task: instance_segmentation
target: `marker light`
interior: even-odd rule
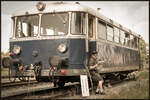
[[[63,69],[61,69],[61,73],[62,75],[66,75],[67,70]]]
[[[9,56],[13,57],[11,56],[14,56],[14,53],[10,52],[9,55]]]

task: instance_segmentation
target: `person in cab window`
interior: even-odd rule
[[[98,86],[97,84],[96,94],[105,94],[103,87],[104,80],[103,80],[102,76],[99,75],[101,74],[99,74],[97,69],[95,68],[98,66],[97,57],[97,52],[95,51],[93,51],[89,62],[89,70],[93,81],[97,82]]]

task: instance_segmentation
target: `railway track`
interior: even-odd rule
[[[15,82],[10,82],[2,83],[1,86],[3,88],[12,87],[25,85],[30,84],[36,84],[38,82],[35,80],[32,80],[24,82],[19,81]]]
[[[64,96],[72,94],[74,94],[73,90],[76,90],[74,91],[78,90],[77,87],[78,89],[80,84],[76,82],[77,83],[67,84],[62,88],[54,87],[53,88],[53,84],[47,83],[40,83],[35,85],[37,86],[29,86],[28,89],[23,89],[19,91],[14,91],[16,92],[11,91],[11,93],[7,91],[7,93],[2,92],[2,97],[3,99],[7,99],[11,98],[12,100],[12,98],[17,99],[23,99],[21,98],[25,99],[23,98],[27,99],[31,99],[36,98],[34,99],[38,98],[36,99],[43,98],[53,98],[57,97]]]
[[[3,91],[3,87],[2,90],[2,98],[5,99],[11,98],[18,99],[31,99],[35,98],[34,99],[52,98],[69,97],[77,94],[81,96],[81,91],[79,82],[73,83],[68,83],[62,88],[54,87],[52,83],[48,83],[42,82],[41,83],[31,84],[26,85],[24,89],[24,86],[23,88],[19,90],[20,89],[16,90],[15,87],[13,91],[13,88],[11,91],[7,90],[8,91]],[[119,85],[124,84],[127,82],[131,82],[130,81],[129,79],[126,79],[122,81],[120,80],[115,80],[111,81],[112,86],[115,87]]]

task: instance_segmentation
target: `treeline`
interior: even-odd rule
[[[142,36],[139,41],[140,57],[140,59],[142,67],[143,67],[147,64],[149,63],[149,49],[148,45],[144,40]]]

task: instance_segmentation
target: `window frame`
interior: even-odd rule
[[[88,29],[88,33],[87,33],[89,38],[94,38],[96,35],[95,36],[96,32],[96,16],[93,15],[88,13],[88,26],[87,24],[88,28],[87,31]],[[92,21],[92,33],[89,33],[89,29],[90,31],[89,26],[89,15],[93,18]]]
[[[109,41],[114,42],[114,25],[108,24],[107,22],[106,27],[106,35],[107,33],[106,39]],[[111,27],[112,29],[112,37],[111,35],[108,34],[108,27]],[[111,36],[111,39],[113,40],[109,40],[108,37],[109,36],[110,37]]]
[[[40,36],[64,36],[68,35],[69,29],[69,12],[58,12],[56,13],[43,13],[41,17],[40,29]],[[43,27],[41,27],[42,23],[42,16],[49,14],[63,14],[61,13],[66,13],[68,17],[68,26],[66,30],[68,30],[65,32],[67,33],[63,35],[59,35],[55,34],[55,33],[54,31],[54,35],[43,35],[41,34],[42,32],[41,31]],[[43,30],[44,32],[44,29]],[[45,31],[46,31],[46,30],[45,29]]]
[[[120,29],[120,44],[125,46],[125,31],[123,29]],[[123,39],[121,34],[122,34],[121,31],[123,32],[124,35],[124,38]],[[122,43],[122,42],[124,42]],[[123,40],[123,41],[122,41]]]
[[[87,22],[86,17],[86,12],[71,12],[71,16],[70,25],[70,33],[71,35],[84,35],[82,36],[86,35],[86,22],[87,24],[86,20]],[[84,29],[80,30],[82,33],[82,34],[81,33],[79,34],[78,33],[74,34],[72,32],[72,14],[75,13],[81,13],[85,14],[85,20],[84,18],[85,22],[85,23],[84,27],[82,22],[82,28]]]
[[[125,46],[130,47],[130,38],[131,34],[129,32],[125,32]],[[127,37],[127,35],[128,35],[128,36]],[[127,40],[127,41],[126,42],[126,40]]]
[[[120,43],[120,28],[119,28],[115,26],[114,27],[114,42],[116,43]],[[119,33],[118,36],[115,34],[115,27],[117,29]],[[116,35],[118,39],[118,42],[116,42],[116,41],[115,37],[116,39]]]
[[[39,19],[40,18],[39,14],[33,14],[29,15],[17,16],[14,17],[14,22],[13,26],[14,24],[13,28],[14,32],[13,30],[14,34],[13,32],[13,38],[19,38],[17,39],[22,38],[24,38],[37,37],[39,33],[38,31],[39,29],[39,22],[40,24]],[[26,17],[31,16],[38,16],[38,26],[37,35],[35,37],[33,33],[33,36],[29,36],[19,37],[17,36],[18,32],[17,31],[17,27],[18,23],[17,25],[18,19],[20,17],[25,17],[28,16]],[[22,22],[22,24],[23,24],[23,23]]]
[[[107,39],[107,26],[106,22],[99,18],[98,17],[97,24],[97,34],[100,34],[98,32],[99,27],[98,29],[99,24],[103,24],[105,27],[105,38],[100,37],[99,35],[98,35],[98,39],[108,40]],[[104,37],[104,35],[102,36]]]

